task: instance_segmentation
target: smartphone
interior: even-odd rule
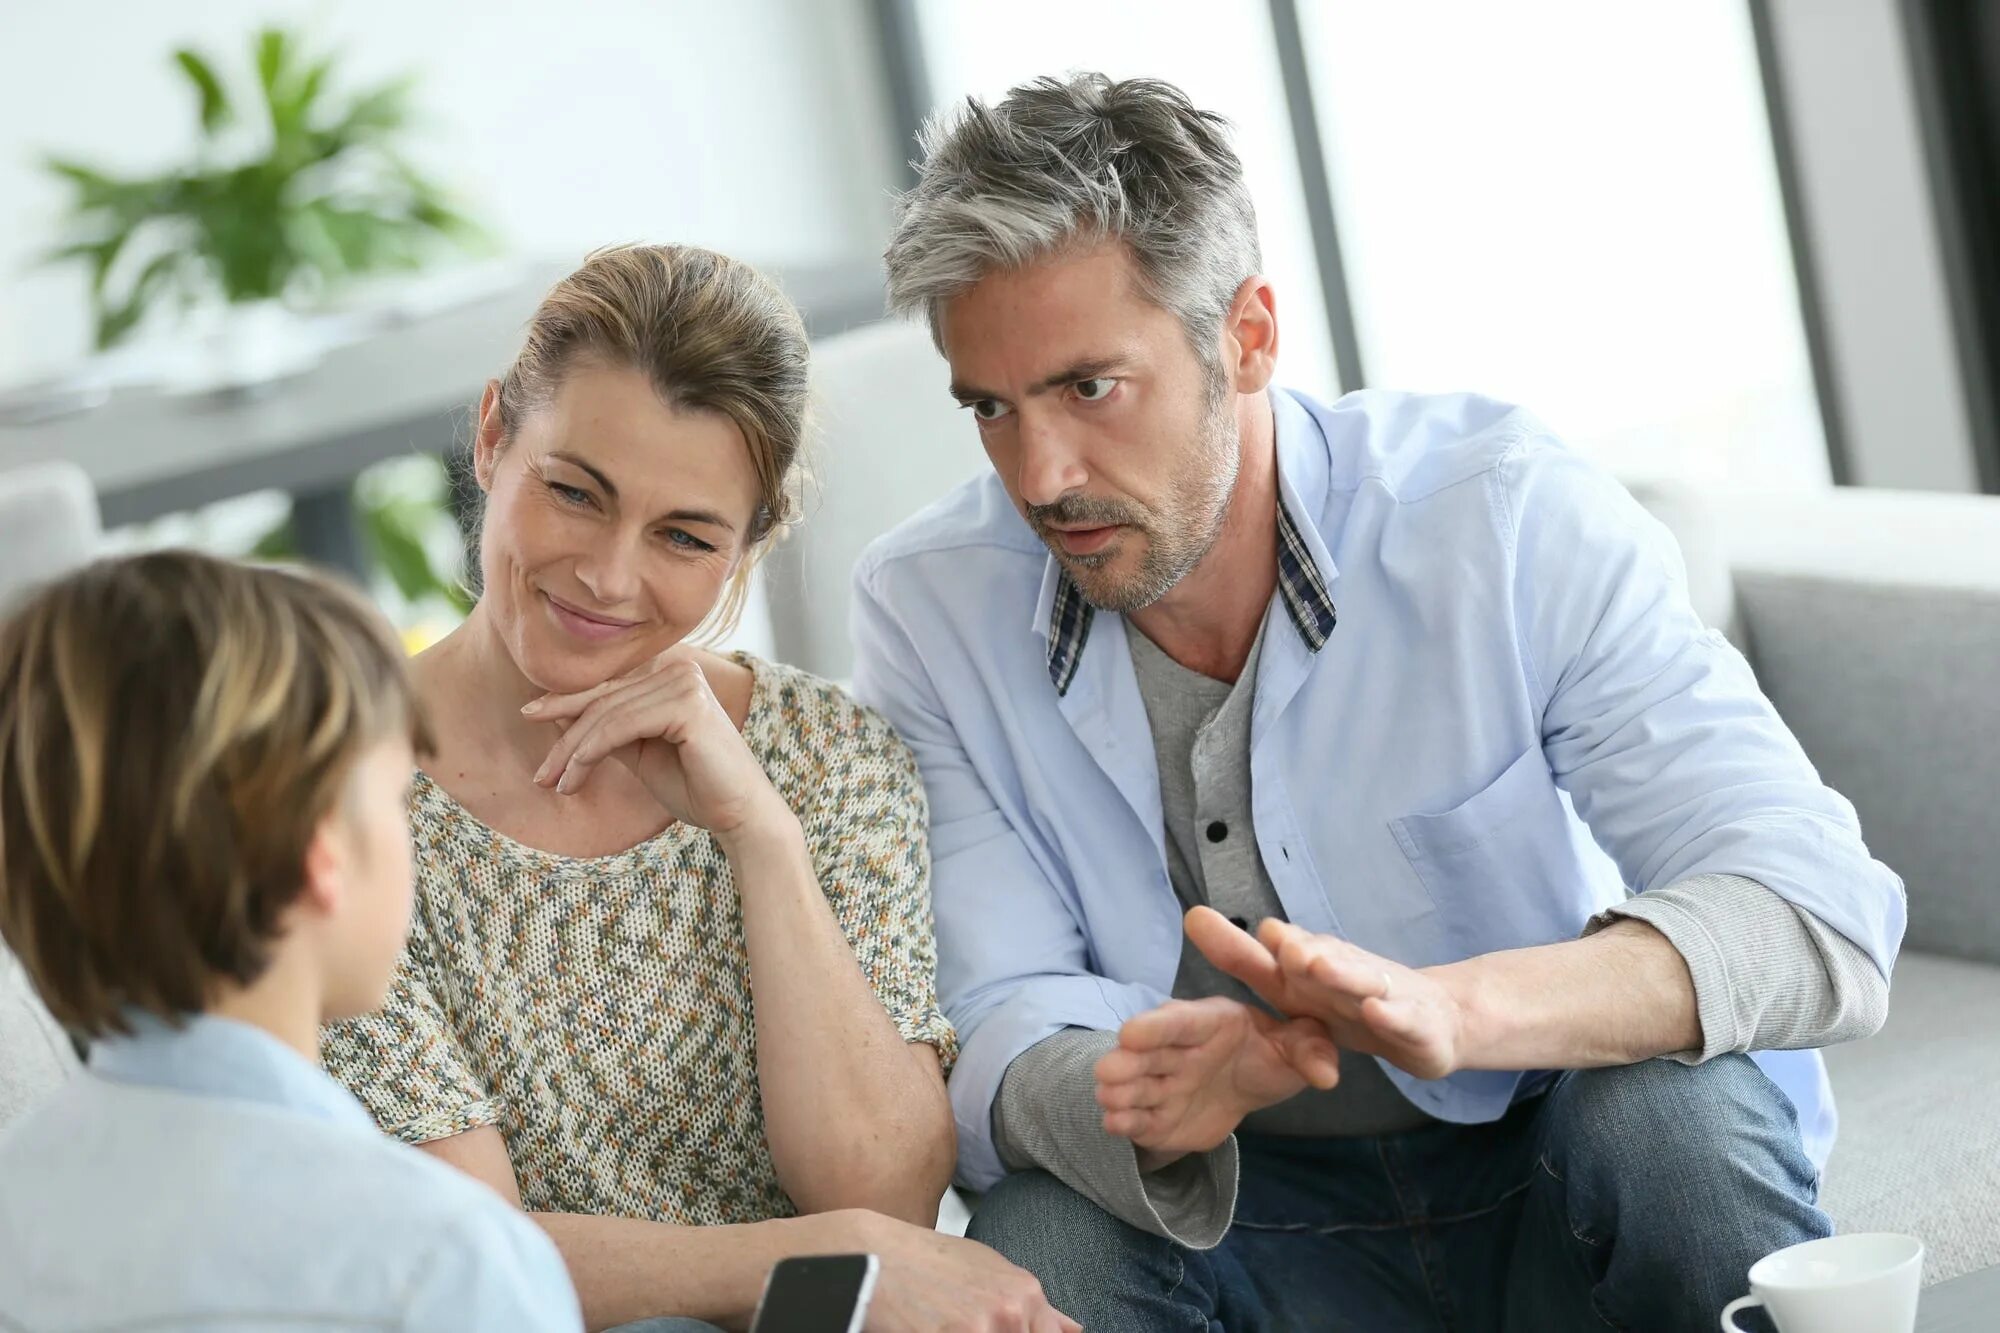
[[[870,1253],[787,1258],[778,1263],[770,1273],[752,1323],[751,1333],[861,1333],[879,1269],[879,1259]]]

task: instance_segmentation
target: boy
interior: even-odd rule
[[[45,588],[0,627],[0,931],[59,1022],[93,1043],[87,1070],[0,1139],[0,1328],[575,1330],[582,1326],[575,1296],[554,1246],[527,1218],[462,1174],[381,1137],[363,1108],[318,1068],[318,1027],[379,1006],[408,928],[413,872],[403,800],[425,731],[395,643],[358,598],[314,577],[175,552],[104,561]]]

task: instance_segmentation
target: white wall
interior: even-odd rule
[[[640,239],[698,241],[756,261],[814,262],[877,254],[886,236],[896,155],[864,0],[537,0],[469,6],[441,0],[199,0],[0,0],[0,386],[58,366],[86,349],[88,328],[81,271],[33,270],[66,196],[37,166],[49,151],[139,171],[181,159],[194,137],[193,97],[169,57],[177,46],[194,45],[248,78],[250,33],[269,21],[300,27],[350,53],[347,73],[357,81],[415,71],[429,127],[415,156],[462,190],[466,203],[518,253],[567,259],[603,242]]]
[[[1898,0],[1772,0],[1771,13],[1815,259],[1839,403],[1856,482],[1866,486],[1974,492],[1978,487],[1969,423]]]

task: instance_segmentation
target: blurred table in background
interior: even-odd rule
[[[0,471],[54,458],[80,465],[95,485],[106,526],[134,523],[259,490],[278,489],[293,495],[293,521],[303,555],[358,574],[364,563],[350,499],[351,481],[369,465],[416,451],[448,457],[486,380],[502,372],[518,349],[529,315],[566,267],[524,269],[521,279],[453,306],[413,316],[331,350],[310,370],[243,393],[188,395],[139,386],[113,389],[93,406],[11,424],[0,419]],[[817,267],[766,266],[800,310],[811,337],[823,337],[882,318],[883,290],[878,262]]]

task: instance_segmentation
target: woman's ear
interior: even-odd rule
[[[473,459],[475,478],[482,492],[490,493],[496,466],[505,433],[500,408],[500,381],[493,378],[487,382],[480,402],[473,443]]]

